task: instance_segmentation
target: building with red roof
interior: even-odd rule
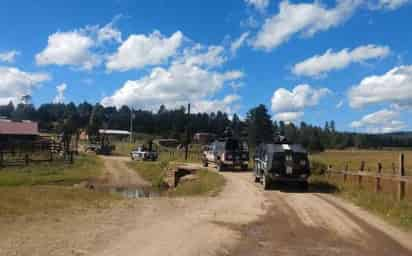
[[[33,141],[39,137],[38,123],[29,121],[16,122],[5,119],[0,119],[0,143],[3,144],[13,142],[13,143],[25,141]]]

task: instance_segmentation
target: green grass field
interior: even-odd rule
[[[388,173],[393,173],[393,169],[392,165],[394,164],[396,169],[398,168],[399,154],[400,156],[401,151],[390,151],[356,150],[352,151],[346,150],[340,151],[328,151],[317,154],[311,155],[311,160],[319,161],[327,165],[332,165],[333,169],[338,170],[344,170],[347,163],[350,171],[359,171],[362,161],[365,161],[365,171],[377,172],[379,162],[381,163],[383,168],[383,172]],[[412,175],[412,151],[404,151],[405,159],[406,175]]]
[[[60,161],[37,163],[33,163],[26,166],[7,167],[0,169],[0,187],[5,186],[37,185],[48,185],[52,184],[71,185],[78,183],[91,177],[99,176],[103,168],[103,161],[96,156],[92,155],[79,155],[75,160],[74,164],[67,164]]]
[[[103,163],[101,159],[93,155],[80,155],[72,165],[57,161],[45,163],[35,163],[27,166],[9,167],[0,169],[0,217],[12,217],[36,214],[50,214],[56,211],[64,211],[77,210],[89,208],[101,208],[108,207],[113,200],[117,200],[117,197],[107,193],[95,192],[79,188],[75,188],[71,185],[79,183],[91,177],[95,177],[101,175],[103,168]]]

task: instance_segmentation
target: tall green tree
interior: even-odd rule
[[[262,104],[250,110],[249,111],[246,116],[246,120],[248,136],[249,144],[255,146],[261,142],[269,142],[273,140],[274,132],[272,123],[271,118],[265,105]]]

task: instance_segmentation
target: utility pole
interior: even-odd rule
[[[133,124],[134,114],[134,110],[135,109],[131,108],[130,119],[130,144],[134,143],[133,142]]]
[[[189,125],[190,127],[190,102],[188,105],[188,111],[186,125],[186,135],[185,152],[185,160],[188,160],[188,150],[190,138],[190,130]]]

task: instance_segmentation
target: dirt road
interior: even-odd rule
[[[0,255],[87,255],[112,256],[143,255],[147,256],[158,255],[288,255],[412,255],[412,251],[411,236],[399,231],[367,213],[328,194],[272,191],[264,192],[260,186],[254,183],[250,173],[223,172],[227,182],[223,191],[216,197],[172,198],[152,198],[125,200],[109,209],[79,211],[79,214],[55,216],[51,219],[24,219],[2,226],[2,233],[0,241]],[[122,158],[105,158],[108,176],[119,185],[134,185],[141,184],[142,180],[127,168]]]

